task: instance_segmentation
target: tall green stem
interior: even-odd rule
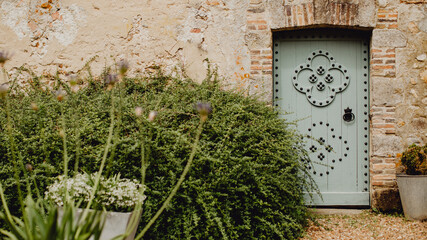
[[[67,178],[68,176],[68,159],[66,139],[66,125],[64,113],[63,105],[61,102],[60,104],[61,118],[61,122],[63,134],[62,136],[63,142],[63,151],[64,177]]]
[[[21,207],[21,211],[23,212],[24,208],[23,197],[21,189],[19,174],[18,165],[17,167],[16,148],[15,143],[13,135],[12,123],[10,111],[10,104],[8,94],[5,95],[6,109],[7,125],[8,141],[10,145],[10,153],[12,164],[13,162],[14,175],[17,186],[18,194],[18,199],[20,203]]]
[[[78,106],[79,102],[79,98],[76,98],[76,93],[73,93],[71,97],[75,99],[75,101],[73,101],[74,106],[73,107],[74,111],[73,112],[73,128],[75,129],[76,141],[76,147],[75,152],[76,152],[75,156],[74,171],[74,176],[76,176],[78,172],[79,166],[79,162],[81,147],[81,139],[80,141],[81,134],[81,130],[79,125],[80,123],[81,114],[80,110]],[[74,110],[78,109],[77,110],[77,111]]]
[[[89,213],[89,209],[93,201],[98,188],[101,175],[104,168],[111,142],[113,136],[114,126],[114,114],[115,110],[114,105],[114,97],[112,93],[111,95],[111,105],[112,103],[110,114],[110,122],[109,133],[108,137],[104,151],[103,157],[101,162],[99,170],[96,176],[94,186],[91,193],[88,203],[84,211],[81,219],[84,221]],[[79,229],[77,233],[78,234],[79,234],[81,229]]]
[[[76,142],[76,157],[74,167],[74,176],[77,175],[79,166],[79,161],[81,145],[80,136],[80,130],[77,129],[76,132],[77,130],[76,139],[77,139]]]
[[[78,123],[80,118],[80,116],[75,116],[78,114],[74,113],[75,120],[73,121],[76,125],[74,126],[76,133],[76,152],[74,168],[74,176],[76,176],[78,172],[79,168],[79,162],[81,147],[81,141],[80,139],[81,135],[81,131]],[[80,115],[79,112],[78,115]]]
[[[21,212],[25,215],[23,198],[21,188],[19,174],[19,172],[17,164],[15,144],[13,133],[12,123],[10,111],[10,104],[8,96],[8,95],[7,91],[4,96],[4,97],[6,104],[7,132],[9,145],[9,153],[11,158],[9,159],[12,161],[14,173],[14,177],[16,182],[18,193],[18,198],[20,205]],[[12,217],[7,206],[7,204],[4,196],[2,187],[0,182],[0,192],[1,196],[2,204],[5,210],[8,221],[12,223],[14,222]],[[4,68],[2,72],[5,72]]]
[[[146,171],[147,167],[145,159],[145,138],[143,135],[141,138],[141,184],[144,185],[145,183]]]
[[[154,223],[164,210],[170,202],[171,200],[176,194],[183,182],[190,168],[195,155],[200,138],[201,133],[203,129],[203,126],[204,120],[201,119],[200,122],[192,149],[192,151],[189,158],[187,163],[179,179],[175,186],[161,207],[156,213],[155,215],[148,223],[144,228],[140,234],[134,240],[138,240],[142,238],[148,230]]]
[[[141,184],[143,185],[145,184],[146,172],[147,169],[149,164],[148,159],[148,158],[150,154],[150,149],[146,142],[145,135],[143,134],[141,134]],[[152,135],[151,122],[149,124],[150,129],[149,130],[148,139],[152,139]],[[141,120],[137,121],[139,122],[140,132],[142,132],[143,131],[142,122]],[[148,146],[148,150],[147,148]]]
[[[92,191],[90,199],[87,207],[86,208],[88,209],[93,200],[96,193],[97,189],[99,185],[100,177],[104,168],[108,153],[110,147],[113,134],[114,126],[114,101],[112,100],[113,105],[112,106],[110,115],[111,119],[109,130],[109,133],[106,145],[101,163],[100,168],[97,174],[95,181],[94,187]]]
[[[4,193],[1,182],[0,185],[0,196],[3,207],[5,211],[6,215],[7,218],[10,223],[14,223],[13,217],[12,216],[10,212],[5,198]]]
[[[20,207],[21,211],[24,216],[24,220],[25,224],[27,224],[26,217],[25,218],[26,212],[23,210],[25,209],[21,187],[19,173],[20,175],[20,172],[18,166],[18,160],[16,154],[16,147],[13,135],[12,121],[10,111],[10,103],[8,95],[8,93],[5,94],[6,109],[7,121],[7,125],[8,141],[10,145],[10,150],[11,160],[13,164],[14,172],[14,176],[16,181],[18,193],[18,198],[20,203]],[[29,233],[30,235],[30,231],[28,228],[24,228],[28,235]],[[27,182],[27,190],[29,191],[28,179],[26,178],[25,178]],[[7,80],[6,76],[6,72],[4,68],[3,67],[3,71],[5,75],[5,80]],[[19,164],[22,166],[21,158],[19,158]],[[6,203],[3,203],[6,210]],[[26,176],[25,171],[24,169],[23,171],[25,176]],[[1,188],[2,194],[3,196],[3,191]],[[1,197],[4,198],[4,196]]]
[[[115,126],[115,130],[113,134],[112,140],[111,151],[108,164],[106,168],[106,177],[110,176],[113,163],[113,161],[115,157],[117,146],[119,142],[120,134],[122,123],[122,117],[121,115],[123,107],[122,102],[122,92],[121,87],[122,89],[122,83],[120,83],[115,85],[117,90],[118,90],[119,96],[118,106],[117,113],[117,117]]]

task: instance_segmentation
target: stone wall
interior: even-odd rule
[[[376,15],[377,19],[372,38],[371,59],[371,73],[372,119],[371,182],[373,189],[373,206],[382,209],[387,209],[399,207],[398,202],[390,202],[389,199],[396,199],[397,192],[395,179],[396,175],[395,164],[404,148],[413,143],[425,143],[427,139],[426,105],[427,101],[427,67],[426,63],[427,41],[427,10],[426,1],[421,0],[403,1],[379,0],[377,6]]]
[[[426,107],[427,103],[427,0],[175,0],[171,1],[157,0],[131,0],[124,2],[112,0],[87,1],[79,0],[0,0],[0,49],[7,49],[14,53],[13,59],[5,65],[12,75],[19,66],[26,65],[38,74],[52,74],[58,71],[64,74],[75,72],[83,68],[87,61],[95,57],[91,64],[93,71],[98,75],[106,65],[111,65],[117,60],[126,59],[131,63],[134,75],[152,72],[155,66],[162,66],[167,72],[176,72],[198,80],[204,79],[206,72],[206,57],[231,86],[248,94],[262,93],[266,101],[271,102],[272,92],[272,39],[274,31],[284,31],[302,28],[331,27],[359,29],[372,31],[370,80],[371,112],[371,180],[372,206],[385,210],[399,207],[395,180],[396,174],[395,165],[403,149],[412,143],[425,143],[427,139]]]

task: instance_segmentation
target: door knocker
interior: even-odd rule
[[[354,120],[355,119],[355,115],[352,112],[352,108],[351,110],[348,106],[347,109],[344,109],[344,113],[345,112],[343,116],[343,120],[347,122],[350,122]]]

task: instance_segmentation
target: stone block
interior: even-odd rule
[[[404,29],[407,23],[413,22],[417,23],[425,17],[424,9],[423,9],[422,5],[417,4],[415,5],[400,4],[397,6],[397,10],[399,13],[399,25]]]
[[[401,31],[394,29],[385,30],[383,29],[376,29],[373,31],[372,42],[373,47],[405,47],[407,44],[407,40],[403,33]]]
[[[403,81],[407,81],[411,79],[411,78],[415,79],[419,79],[419,71],[414,71],[415,66],[413,65],[416,64],[423,64],[423,62],[421,62],[416,59],[417,55],[419,55],[418,51],[410,47],[406,47],[404,48],[400,48],[396,49],[396,73],[397,79],[402,79]]]
[[[422,72],[420,74],[421,79],[427,84],[427,69]]]
[[[420,31],[418,27],[414,22],[410,22],[408,25],[408,30],[412,33],[418,33]]]
[[[427,129],[427,120],[426,122],[425,118],[415,118],[413,119],[412,119],[410,123],[411,125],[415,130],[422,131],[426,129]]]
[[[372,208],[378,209],[379,211],[384,212],[402,212],[402,207],[398,189],[396,188],[386,188],[382,189],[376,189],[373,191],[372,198]]]
[[[373,27],[375,26],[376,12],[376,1],[357,1],[358,3],[358,15],[356,16],[356,20],[355,20],[358,25],[366,27]]]
[[[378,0],[378,5],[383,8],[387,6],[389,4],[388,0]]]
[[[395,106],[403,101],[403,92],[404,86],[403,82],[399,79],[393,78],[389,78],[373,77],[371,81],[372,85],[372,93],[373,105],[378,106]]]
[[[427,3],[426,2],[426,0],[401,0],[401,2],[411,4]]]
[[[415,58],[419,61],[425,61],[427,58],[427,54],[423,53],[425,54],[422,54],[416,57],[418,58]]]
[[[401,138],[397,136],[391,135],[383,135],[377,134],[372,137],[372,152],[374,156],[380,156],[389,157],[394,156],[398,153],[402,152],[402,149]]]
[[[427,17],[426,17],[418,23],[418,27],[421,31],[426,32],[427,32]]]

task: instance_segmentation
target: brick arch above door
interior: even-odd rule
[[[273,32],[285,30],[294,30],[304,28],[320,28],[325,27],[346,28],[371,30],[377,25],[377,7],[375,1],[369,0],[278,0],[274,1],[256,0],[250,0],[246,17],[246,36],[251,63],[250,74],[249,94],[258,93],[267,93],[272,87],[272,50]],[[272,97],[264,94],[265,98],[267,102]]]

